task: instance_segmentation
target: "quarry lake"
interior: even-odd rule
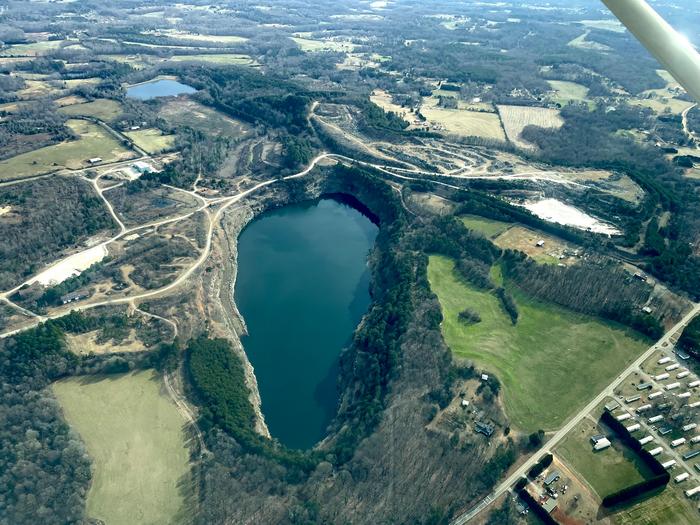
[[[249,335],[243,338],[243,345],[255,370],[262,401],[262,410],[272,436],[291,448],[309,448],[324,437],[326,428],[336,411],[338,399],[337,385],[339,357],[342,349],[348,345],[355,329],[370,303],[367,258],[379,229],[361,212],[335,198],[324,198],[319,201],[285,207],[262,215],[246,227],[239,237],[238,272],[235,290],[236,303],[246,322]]]
[[[171,79],[158,79],[128,87],[126,91],[127,97],[142,100],[149,100],[154,98],[172,96],[177,96],[183,94],[191,94],[196,92],[195,88]]]

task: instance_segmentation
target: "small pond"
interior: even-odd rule
[[[176,96],[184,94],[191,94],[196,92],[195,88],[171,79],[159,79],[135,85],[127,88],[127,97],[142,100],[147,100],[160,97]]]

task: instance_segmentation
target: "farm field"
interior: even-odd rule
[[[601,389],[622,369],[647,347],[645,341],[629,330],[608,324],[591,317],[570,312],[554,305],[542,303],[528,298],[516,290],[509,290],[516,300],[520,313],[518,324],[513,326],[494,295],[476,289],[464,283],[454,274],[454,261],[440,256],[430,256],[428,275],[431,288],[438,297],[443,313],[442,331],[446,342],[456,357],[474,361],[477,365],[496,374],[503,386],[506,412],[515,426],[527,432],[557,428],[577,409],[584,405],[591,392]],[[469,307],[481,315],[482,321],[475,325],[467,326],[458,320],[458,313]]]
[[[478,232],[489,238],[497,237],[514,225],[510,223],[484,218],[479,216],[469,215],[460,217],[460,219],[465,226],[470,229]]]
[[[21,57],[31,57],[38,56],[59,48],[64,41],[62,40],[54,40],[50,41],[43,41],[26,44],[17,44],[10,46],[7,50],[0,51],[0,55],[4,56]]]
[[[74,378],[54,383],[53,390],[60,403],[68,423],[80,436],[85,443],[93,464],[93,478],[87,497],[87,516],[112,525],[130,525],[136,523],[163,524],[177,523],[184,506],[183,482],[187,484],[189,472],[189,456],[183,432],[184,421],[171,401],[161,393],[162,383],[151,370],[123,375],[88,379]]]
[[[645,466],[635,458],[634,453],[615,439],[612,446],[602,451],[594,451],[590,440],[591,436],[603,433],[593,422],[584,418],[567,436],[557,447],[555,451],[572,468],[585,479],[601,499],[610,494],[630,485],[643,481],[651,473],[646,471]]]
[[[190,99],[178,99],[166,102],[159,111],[159,116],[171,125],[176,126],[188,126],[200,131],[235,138],[242,138],[248,135],[251,127],[241,121],[235,120],[211,108]]]
[[[297,37],[290,37],[300,48],[304,52],[335,51],[333,52],[351,52],[355,49],[356,45],[349,42],[323,40],[319,40]]]
[[[57,85],[61,84],[61,81],[38,80],[33,80],[25,80],[25,87],[21,90],[17,92],[20,97],[24,99],[30,99],[53,95],[60,93],[60,89]]]
[[[205,54],[183,55],[176,55],[169,58],[165,61],[177,62],[192,61],[197,61],[223,65],[242,65],[251,66],[258,65],[258,63],[248,55],[242,54],[223,53],[221,54]]]
[[[90,102],[64,106],[59,111],[70,116],[84,116],[96,118],[103,121],[108,122],[116,120],[122,113],[122,105],[116,101],[109,99],[98,99]]]
[[[562,81],[555,81],[551,80],[547,82],[555,92],[554,96],[552,97],[553,101],[563,106],[567,105],[569,102],[580,103],[587,103],[591,109],[594,107],[594,103],[587,99],[589,89],[583,85],[572,82]]]
[[[692,102],[678,99],[670,97],[668,94],[663,95],[658,93],[648,93],[649,98],[630,98],[629,104],[648,108],[659,114],[661,114],[665,112],[668,107],[671,113],[679,114],[692,105]]]
[[[558,110],[545,108],[520,106],[499,105],[498,108],[505,132],[509,140],[519,147],[525,149],[534,149],[533,145],[528,143],[521,139],[521,133],[526,126],[532,125],[548,129],[559,129],[564,123]]]
[[[505,135],[499,118],[497,114],[477,111],[467,111],[459,109],[451,109],[423,106],[421,112],[429,122],[442,125],[448,133],[464,136],[475,136],[498,140],[505,140]]]
[[[165,36],[169,38],[193,42],[213,43],[234,44],[245,43],[249,39],[244,37],[231,35],[217,35],[199,34],[175,31],[164,31],[159,33],[154,33],[158,36]]]
[[[86,160],[90,158],[100,157],[104,163],[131,158],[134,154],[126,149],[110,135],[98,125],[82,120],[68,120],[67,125],[80,137],[76,140],[68,141],[42,148],[0,161],[0,178],[7,179],[23,178],[50,172],[63,168],[78,169],[87,167]]]
[[[172,148],[175,141],[175,135],[164,135],[159,129],[153,128],[149,128],[135,131],[125,132],[124,135],[131,139],[136,145],[150,154],[156,154]]]

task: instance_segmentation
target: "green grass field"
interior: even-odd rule
[[[85,443],[92,461],[93,479],[87,497],[87,516],[102,520],[108,525],[157,524],[177,523],[184,509],[184,495],[179,483],[189,481],[189,454],[184,442],[183,420],[171,400],[161,394],[162,383],[151,370],[95,380],[75,378],[55,383],[53,389],[72,428],[77,431]]]
[[[442,329],[445,340],[456,357],[472,360],[478,365],[496,374],[503,385],[505,408],[513,424],[524,431],[545,430],[557,428],[578,409],[582,408],[594,393],[602,389],[629,363],[648,346],[646,342],[629,330],[607,324],[591,317],[573,313],[556,306],[531,300],[514,290],[510,290],[518,304],[520,318],[517,325],[513,326],[494,295],[471,288],[456,277],[452,260],[438,256],[431,256],[428,269],[428,277],[432,289],[439,298],[444,318]],[[468,307],[481,314],[482,322],[468,326],[458,320],[458,313]]]
[[[175,135],[165,135],[158,129],[151,128],[123,133],[132,140],[138,146],[150,154],[156,154],[170,149],[174,146],[175,139]]]
[[[613,446],[601,451],[593,451],[590,437],[602,432],[591,420],[585,419],[575,427],[557,447],[556,453],[564,459],[566,463],[585,478],[601,499],[606,496],[623,488],[642,481],[651,475],[636,458],[633,452],[616,441]]]
[[[96,118],[103,121],[108,122],[115,120],[122,114],[122,106],[116,101],[108,99],[98,99],[91,102],[66,106],[60,109],[60,112],[70,116],[84,116]]]
[[[100,126],[83,120],[70,120],[66,123],[80,139],[60,143],[42,148],[0,161],[0,180],[23,178],[55,171],[62,168],[77,169],[87,167],[87,159],[98,157],[104,162],[109,162],[131,158],[134,154],[126,149]]]
[[[617,525],[692,525],[698,523],[698,512],[692,508],[693,503],[686,499],[678,488],[672,487],[672,483],[660,494],[622,510],[612,515],[613,522]]]
[[[503,222],[472,215],[466,215],[459,218],[467,228],[480,233],[489,238],[494,238],[504,232],[514,224],[511,223]]]

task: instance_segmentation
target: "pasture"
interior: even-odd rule
[[[185,496],[182,489],[189,484],[189,455],[183,431],[184,421],[171,400],[162,393],[163,383],[151,370],[122,375],[97,378],[72,378],[54,383],[53,390],[63,410],[67,422],[80,436],[85,443],[92,462],[93,479],[87,495],[87,516],[111,525],[129,525],[137,523],[160,524],[178,523],[183,516]]]
[[[593,102],[587,98],[589,89],[583,85],[572,82],[564,81],[558,81],[550,80],[548,82],[554,92],[552,100],[562,106],[564,106],[570,103],[586,103],[592,109],[594,106]]]
[[[103,163],[129,159],[133,157],[133,153],[126,149],[100,126],[83,120],[68,120],[67,125],[79,138],[42,148],[0,161],[0,179],[12,179],[23,178],[55,171],[63,168],[76,169],[88,167],[87,159],[97,157],[101,158]]]
[[[502,384],[505,409],[513,425],[525,432],[556,429],[577,410],[584,406],[592,394],[605,386],[646,347],[646,342],[630,330],[609,324],[592,317],[574,313],[554,305],[536,301],[511,288],[520,313],[518,323],[514,326],[494,295],[474,288],[457,277],[454,271],[454,261],[440,256],[430,256],[428,274],[431,289],[438,297],[443,313],[442,334],[455,357],[472,361],[479,367],[496,375]],[[465,325],[457,317],[466,307],[478,312],[483,321],[474,325]]]
[[[64,106],[58,111],[69,116],[81,116],[92,117],[107,122],[111,122],[117,119],[122,113],[122,107],[119,102],[109,99],[96,99],[94,101],[83,103]]]
[[[169,124],[175,126],[188,126],[196,130],[212,134],[234,138],[244,138],[250,134],[251,129],[246,123],[231,118],[224,114],[190,99],[178,99],[166,102],[159,111],[159,117],[164,119]]]
[[[521,138],[521,134],[524,128],[530,125],[541,127],[547,129],[557,129],[563,126],[564,122],[560,115],[558,110],[545,108],[520,106],[503,105],[499,105],[498,108],[505,132],[509,140],[519,147],[525,149],[534,149],[533,145],[526,142]]]
[[[356,45],[350,42],[327,40],[317,40],[308,38],[294,37],[290,37],[299,47],[303,52],[321,52],[325,51],[340,52],[351,52],[355,50]]]
[[[150,154],[155,154],[172,149],[175,142],[175,135],[164,135],[159,129],[153,128],[149,128],[126,132],[123,134],[130,139],[138,146]]]
[[[456,109],[448,109],[436,107],[422,106],[421,112],[431,124],[437,124],[443,127],[447,133],[463,136],[472,136],[505,141],[505,135],[498,115],[494,113]]]
[[[0,51],[0,56],[23,57],[33,57],[45,54],[50,51],[58,49],[65,41],[61,40],[47,40],[25,44],[16,44],[11,46],[7,49]]]
[[[590,436],[606,433],[589,419],[583,419],[557,446],[556,453],[574,470],[584,478],[601,499],[606,496],[623,488],[642,481],[652,474],[647,469],[643,463],[638,460],[630,449],[615,439],[612,446],[602,451],[594,451],[590,440]]]
[[[480,233],[489,238],[493,238],[498,236],[514,225],[514,224],[490,219],[474,215],[466,215],[459,218],[467,228]]]
[[[187,42],[226,44],[233,45],[243,43],[250,39],[244,37],[231,35],[215,35],[191,33],[172,30],[174,31],[165,31],[155,34],[158,36],[162,36]]]
[[[629,98],[629,104],[648,108],[658,114],[664,114],[667,109],[672,113],[679,114],[692,105],[692,102],[674,98],[663,90],[654,90],[643,93],[644,97]]]
[[[259,64],[248,55],[243,54],[223,53],[221,54],[206,54],[184,55],[176,55],[167,59],[167,61],[174,62],[180,62],[195,61],[221,65],[232,65],[255,66]]]

